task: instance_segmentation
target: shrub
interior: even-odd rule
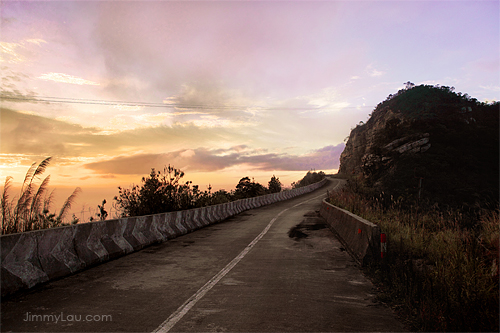
[[[164,168],[163,172],[157,171],[152,167],[149,177],[142,177],[142,186],[134,185],[129,189],[125,189],[118,187],[119,191],[119,195],[114,197],[117,207],[121,212],[122,216],[139,216],[173,211],[192,208],[194,205],[194,195],[198,194],[197,190],[191,189],[191,182],[187,181],[184,185],[179,182],[184,176],[184,172],[169,165],[170,166]]]

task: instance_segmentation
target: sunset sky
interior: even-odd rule
[[[46,173],[51,175],[51,186],[57,189],[55,210],[77,185],[83,190],[73,208],[75,212],[86,211],[84,218],[105,198],[110,204],[118,186],[127,187],[149,173],[152,167],[159,169],[169,164],[186,172],[185,180],[191,180],[203,190],[210,184],[215,188],[233,189],[241,177],[248,176],[265,185],[274,174],[288,187],[311,169],[336,172],[345,139],[356,124],[366,120],[377,104],[403,87],[404,82],[447,85],[482,101],[500,100],[500,46],[499,1],[470,1],[161,1],[104,1],[18,2],[4,1],[0,2],[1,126],[0,177],[2,184],[7,176],[14,177],[15,185],[20,185],[30,165],[52,155],[53,159]]]

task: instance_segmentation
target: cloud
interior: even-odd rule
[[[135,105],[131,105],[117,104],[119,105],[114,105],[113,108],[117,109],[122,111],[135,112],[142,110],[144,108],[143,106]]]
[[[23,47],[22,46],[22,45],[18,43],[4,42],[0,42],[0,52],[1,56],[0,58],[0,62],[18,63],[26,61],[25,60],[25,58],[19,53],[18,49]]]
[[[288,97],[304,90],[311,92],[332,82],[343,82],[353,74],[348,69],[359,68],[363,50],[356,44],[341,48],[341,24],[338,19],[338,2],[308,3],[264,3],[226,2],[222,3],[186,2],[152,2],[145,5],[138,2],[108,2],[99,4],[99,13],[93,26],[91,48],[99,50],[108,76],[117,78],[133,74],[138,80],[149,82],[155,89],[166,91],[167,95],[161,98],[178,97],[178,103],[198,104],[206,88],[214,85],[239,89],[264,97],[277,94]],[[219,96],[210,91],[208,101],[217,104]],[[184,84],[186,88],[181,96],[173,96]]]
[[[269,154],[243,157],[242,159],[245,163],[253,165],[258,169],[264,171],[278,170],[291,171],[307,171],[312,169],[319,170],[329,170],[338,168],[340,155],[344,149],[344,144],[342,143],[337,145],[330,145],[314,151],[308,154],[300,155],[274,154]]]
[[[47,42],[45,40],[41,39],[26,39],[26,42],[36,44],[37,46],[41,46],[42,42],[43,44],[47,44]]]
[[[49,73],[43,74],[36,78],[48,81],[52,81],[56,82],[73,84],[80,85],[92,85],[96,86],[101,84],[88,80],[74,76],[62,73],[55,73],[51,72]]]
[[[33,103],[37,103],[41,102],[47,104],[46,102],[41,101],[37,98],[37,94],[33,91],[29,91],[23,92],[7,84],[7,85],[0,87],[0,99],[8,102],[21,103],[28,102]]]
[[[311,105],[313,109],[322,109],[321,112],[330,111],[338,111],[350,105],[350,103],[343,101],[341,96],[335,87],[329,87],[321,90],[320,92],[306,96],[299,97],[298,99],[302,99],[306,101],[308,105]]]
[[[113,179],[118,178],[114,175],[106,174],[108,175],[102,175],[98,176],[98,178],[107,179]],[[95,178],[92,176],[83,176],[85,177],[81,177],[78,179],[83,181],[86,180]],[[72,176],[68,176],[66,177],[70,177]]]
[[[294,155],[282,153],[274,153],[262,154],[257,150],[253,150],[246,146],[242,145],[224,149],[213,149],[201,148],[177,151],[161,154],[139,154],[132,156],[120,156],[109,160],[86,164],[85,167],[99,173],[110,174],[144,174],[149,172],[150,168],[160,169],[169,164],[184,171],[191,171],[212,172],[238,165],[246,165],[256,170],[267,171],[279,170],[288,171],[329,170],[339,168],[339,157],[344,148],[344,143],[334,146],[327,146],[304,155]]]
[[[73,118],[66,118],[62,116],[57,120],[33,114],[23,113],[4,108],[1,111],[0,135],[2,146],[2,153],[11,154],[41,155],[67,157],[80,157],[115,156],[121,154],[130,154],[140,152],[148,153],[168,150],[177,150],[188,147],[198,147],[200,143],[214,147],[231,143],[237,145],[249,140],[256,135],[254,127],[227,128],[215,126],[219,119],[205,119],[205,126],[197,126],[193,123],[174,124],[170,126],[143,127],[127,130],[115,130],[111,131],[104,128],[87,127],[77,124],[67,123]],[[144,122],[150,125],[157,124],[165,119],[169,118],[168,114],[161,113],[156,115],[138,115],[129,119],[134,122]]]
[[[188,149],[180,150],[174,152],[161,154],[139,154],[131,156],[124,156],[116,157],[106,161],[97,162],[85,164],[85,167],[100,173],[113,174],[147,174],[152,167],[158,170],[169,164],[186,171],[203,171],[207,172],[220,170],[233,165],[238,164],[238,153],[227,150],[211,150],[204,148],[199,148],[192,150]],[[220,153],[229,153],[230,154],[222,154]]]
[[[13,64],[23,63],[29,60],[29,59],[33,54],[33,50],[30,45],[36,45],[40,48],[42,43],[46,44],[47,42],[42,39],[26,39],[18,42],[0,42],[0,63],[5,62]]]
[[[371,64],[367,66],[366,71],[370,77],[376,77],[384,75],[386,73],[383,71],[381,71],[374,68],[372,64]]]
[[[64,140],[73,135],[82,131],[81,127],[77,125],[72,125],[65,123],[30,114],[21,113],[2,108],[1,110],[2,116],[1,129],[2,153],[41,155],[65,156]],[[54,132],[54,125],[58,127]]]
[[[202,109],[206,112],[210,112],[212,110],[231,108],[237,106],[238,100],[238,92],[235,90],[224,89],[214,84],[197,83],[195,84],[183,84],[180,91],[176,96],[172,96],[165,99],[166,103],[173,105],[177,108],[182,109]]]
[[[240,89],[230,89],[222,86],[216,83],[209,84],[201,82],[197,82],[192,84],[183,84],[177,93],[163,99],[163,103],[172,110],[170,113],[175,118],[174,122],[181,123],[190,123],[200,127],[247,127],[256,125],[255,121],[255,117],[259,110],[262,110],[264,103],[245,95]]]
[[[20,71],[15,71],[4,65],[1,69],[1,74],[0,97],[2,102],[11,103],[29,102],[32,103],[42,103],[46,104],[46,102],[40,101],[37,96],[37,93],[31,89],[23,88],[22,87],[26,87],[26,82],[30,81],[30,76],[24,73],[18,72]]]
[[[491,91],[496,92],[500,92],[500,86],[488,85],[489,86],[480,85],[481,90],[482,89]]]

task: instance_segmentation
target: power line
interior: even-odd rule
[[[127,106],[162,107],[169,107],[169,104],[159,103],[138,102],[116,101],[97,100],[89,99],[78,99],[72,98],[50,97],[17,97],[1,96],[0,99],[5,100],[9,100],[23,102],[38,102],[57,103],[80,104],[102,105],[109,106]]]
[[[334,109],[357,108],[364,108],[368,107],[372,108],[374,106],[357,106],[335,107],[271,107],[266,107],[255,105],[232,105],[188,104],[170,104],[164,103],[142,102],[119,101],[113,100],[85,99],[58,97],[41,96],[37,97],[26,97],[2,96],[0,93],[0,99],[10,101],[39,103],[40,102],[48,103],[97,105],[110,106],[146,107],[163,108],[192,109],[207,109],[211,110],[240,109],[254,108],[268,110],[294,110],[298,111],[309,110],[327,110]]]

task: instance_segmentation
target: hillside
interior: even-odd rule
[[[373,195],[386,194],[410,203],[416,200],[420,191],[422,203],[456,206],[469,205],[494,206],[498,204],[499,188],[499,103],[489,104],[479,102],[468,95],[454,92],[455,88],[425,85],[415,86],[408,81],[406,88],[387,98],[377,106],[366,123],[359,125],[351,131],[346,147],[341,156],[339,173],[358,179],[360,186]]]

